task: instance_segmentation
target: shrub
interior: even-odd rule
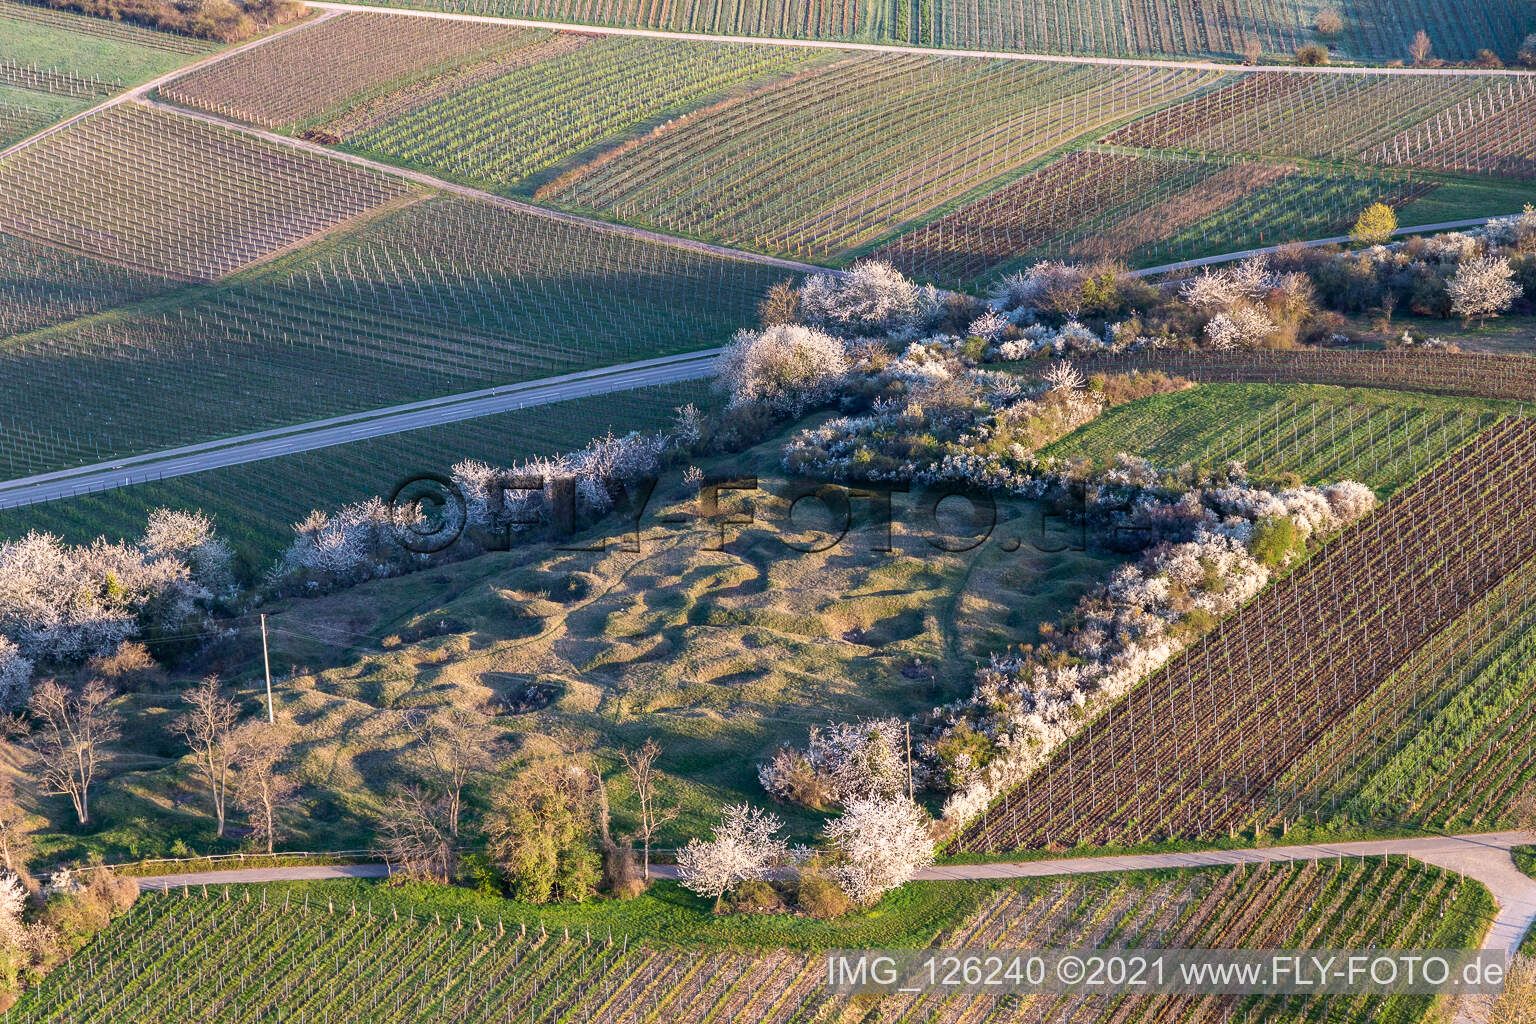
[[[1330,37],[1338,36],[1343,30],[1343,19],[1337,9],[1331,7],[1323,9],[1317,14],[1314,25],[1315,29],[1319,35]]]
[[[819,330],[796,324],[772,326],[760,332],[739,331],[722,357],[720,373],[721,384],[730,392],[732,406],[759,404],[777,413],[795,416],[832,398],[838,384],[847,373],[850,365],[843,342]]]
[[[759,305],[758,310],[760,323],[765,327],[796,322],[800,312],[799,290],[792,281],[782,281],[772,286]]]
[[[1255,525],[1249,548],[1254,557],[1263,565],[1273,567],[1284,565],[1292,559],[1298,551],[1304,549],[1305,540],[1303,532],[1295,521],[1288,515],[1271,515],[1259,519]]]
[[[1528,67],[1536,67],[1536,31],[1525,36],[1518,48],[1517,59],[1520,63]]]
[[[1296,52],[1296,63],[1303,66],[1323,66],[1329,63],[1329,53],[1326,47],[1318,44],[1308,44],[1299,48]]]
[[[288,23],[303,17],[306,8],[289,0],[242,0],[238,3],[226,0],[102,0],[40,0],[45,6],[136,24],[155,29],[224,42],[235,42],[265,28]]]
[[[765,880],[755,879],[742,883],[727,904],[731,910],[738,913],[781,913],[787,909],[787,905],[783,897],[774,886]]]
[[[806,280],[799,290],[799,303],[802,316],[807,323],[844,333],[869,334],[892,329],[911,323],[921,312],[918,289],[890,264],[880,260],[870,260],[854,265],[846,276],[814,275]]]
[[[1383,245],[1390,241],[1398,226],[1398,218],[1392,207],[1386,204],[1378,202],[1371,205],[1362,212],[1351,232],[1351,237],[1356,243],[1364,245]]]
[[[1473,62],[1475,66],[1485,69],[1500,69],[1504,67],[1503,61],[1491,50],[1485,48],[1479,49]]]
[[[812,918],[823,920],[835,919],[845,914],[852,908],[852,904],[840,887],[829,879],[818,874],[801,876],[795,890],[795,906],[803,913]]]

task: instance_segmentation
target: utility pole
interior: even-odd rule
[[[266,616],[263,612],[260,617],[263,652],[263,657],[268,709],[269,724],[275,724],[275,715],[273,701],[266,623]]]

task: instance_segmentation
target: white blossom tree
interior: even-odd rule
[[[800,288],[800,312],[807,323],[845,333],[868,334],[909,324],[921,315],[923,304],[919,302],[919,290],[890,263],[878,260],[868,260],[855,265],[844,275],[818,274],[807,278]]]
[[[759,332],[739,331],[721,359],[719,373],[723,387],[730,393],[732,406],[760,403],[778,413],[794,416],[831,398],[848,371],[850,363],[842,341],[814,328],[791,324],[774,326]]]
[[[22,655],[18,646],[4,636],[0,636],[0,712],[11,712],[25,706],[31,695],[31,682],[34,663]]]
[[[223,597],[232,595],[235,588],[233,569],[233,551],[227,542],[216,536],[212,520],[202,513],[161,508],[150,511],[141,546],[148,558],[170,557],[185,563],[195,581],[212,595]]]
[[[823,835],[836,854],[837,863],[830,873],[850,899],[862,906],[871,906],[886,892],[908,882],[919,870],[933,863],[935,851],[929,815],[919,806],[905,796],[860,798],[848,804],[843,815],[827,823]]]
[[[1521,293],[1521,286],[1513,280],[1514,271],[1507,258],[1491,256],[1462,260],[1447,287],[1452,303],[1452,310],[1466,320],[1478,319],[1481,326],[1488,319],[1508,310]]]
[[[680,884],[699,895],[714,899],[717,910],[724,895],[742,882],[765,878],[771,869],[788,856],[788,845],[778,835],[783,823],[776,815],[744,804],[726,806],[720,824],[714,829],[713,838],[706,841],[694,837],[677,855]]]

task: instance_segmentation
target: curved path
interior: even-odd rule
[[[458,13],[375,5],[306,0],[309,6],[336,12],[369,12],[585,33],[592,35],[629,36],[682,41],[747,44],[800,48],[946,57],[963,57],[1051,63],[1234,72],[1278,72],[1308,74],[1455,76],[1491,75],[1530,76],[1536,72],[1519,69],[1437,68],[1366,66],[1243,65],[1235,62],[1142,58],[1079,56],[1030,52],[943,48],[907,45],[683,32],[666,30],[602,26],[582,23]]]
[[[1536,881],[1515,868],[1510,852],[1515,846],[1536,844],[1536,833],[1506,832],[1247,849],[1138,855],[1070,857],[1021,862],[934,866],[918,873],[916,881],[1034,878],[1144,870],[1179,869],[1402,855],[1470,877],[1488,886],[1498,904],[1498,913],[1483,942],[1483,948],[1513,954],[1536,919]],[[352,878],[383,878],[391,872],[385,863],[238,869],[138,878],[140,890],[163,890],[190,886]],[[675,879],[678,871],[674,865],[652,865],[652,877]]]
[[[712,375],[720,349],[710,349],[512,384],[288,426],[112,461],[0,482],[0,510],[242,464],[511,411],[648,386],[696,379]]]

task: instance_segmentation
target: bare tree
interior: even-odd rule
[[[217,823],[216,835],[222,837],[225,831],[227,798],[233,782],[233,773],[239,752],[235,738],[238,710],[234,702],[221,695],[218,676],[210,675],[183,696],[190,710],[175,721],[174,728],[190,747],[199,774],[208,786]]]
[[[1252,36],[1245,38],[1243,52],[1245,65],[1257,65],[1262,58],[1263,51],[1261,42],[1256,38]]]
[[[480,716],[456,706],[451,706],[429,716],[407,718],[407,725],[420,737],[414,753],[418,770],[430,787],[440,792],[445,797],[448,827],[451,835],[458,836],[464,788],[473,776],[490,770],[492,763],[489,747],[490,739]]]
[[[401,791],[390,800],[380,820],[380,847],[393,869],[410,877],[446,883],[450,881],[455,869],[455,850],[448,820],[447,800],[445,796],[434,796],[421,787],[412,786]]]
[[[1425,30],[1419,29],[1408,49],[1415,64],[1421,64],[1425,62],[1432,52],[1432,44],[1430,38]]]
[[[655,764],[663,750],[653,738],[648,738],[638,750],[622,750],[621,757],[631,775],[640,809],[640,826],[636,833],[642,842],[642,877],[649,879],[649,856],[652,839],[663,825],[676,819],[681,809],[680,803],[661,807],[658,803],[657,785],[659,774]]]
[[[293,779],[278,769],[288,750],[288,743],[280,727],[259,721],[251,721],[239,729],[234,737],[238,755],[238,770],[235,793],[236,803],[248,816],[254,838],[264,842],[268,853],[272,853],[283,831],[281,812],[291,805],[298,787]]]
[[[27,829],[27,813],[21,804],[14,780],[7,776],[0,776],[0,857],[6,869],[14,874],[19,874],[33,845],[31,833]]]
[[[42,782],[49,794],[70,796],[80,825],[89,824],[89,798],[91,788],[106,757],[105,747],[121,736],[121,716],[111,707],[112,693],[100,680],[92,680],[77,694],[51,678],[38,686],[29,702],[29,709],[38,723],[29,744],[42,765]]]

